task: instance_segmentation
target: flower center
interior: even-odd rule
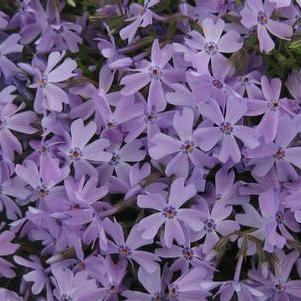
[[[267,24],[268,18],[265,12],[261,11],[262,12],[259,12],[257,17],[258,21],[261,25],[263,25]]]
[[[240,79],[241,82],[246,85],[246,84],[250,83],[250,80],[249,76],[245,75],[246,76],[242,76]]]
[[[109,163],[110,165],[114,166],[118,164],[120,160],[120,156],[116,153],[113,153],[113,155]]]
[[[280,282],[274,284],[274,289],[276,292],[280,292],[284,291],[285,287],[285,285]]]
[[[232,133],[233,129],[232,125],[228,122],[224,122],[226,123],[222,123],[221,127],[220,127],[223,133],[223,134],[230,135],[228,134]]]
[[[165,208],[164,208],[163,212],[163,216],[168,219],[173,219],[177,214],[177,213],[174,207],[170,206],[169,206]]]
[[[159,79],[160,78],[162,73],[160,67],[158,66],[152,66],[150,72],[151,72],[151,76],[156,79]]]
[[[61,25],[52,25],[52,27],[54,31],[54,32],[58,33],[62,33],[64,31],[64,27]]]
[[[178,293],[176,288],[175,286],[172,286],[170,287],[169,288],[168,296],[171,298],[173,298],[177,297]]]
[[[182,145],[182,150],[187,153],[191,153],[194,149],[194,145],[193,142],[187,141]]]
[[[37,83],[42,87],[44,88],[46,84],[46,82],[47,80],[45,75],[44,74],[40,80],[39,79]]]
[[[217,88],[218,89],[222,89],[223,88],[223,84],[220,80],[216,79],[213,79],[212,82],[213,86]]]
[[[280,104],[279,100],[272,100],[269,104],[270,108],[273,110],[275,110],[279,108]]]
[[[210,232],[216,229],[216,225],[213,219],[206,219],[204,223],[204,227],[207,232]]]
[[[79,160],[82,155],[82,153],[80,149],[76,147],[76,148],[70,150],[69,155],[72,160]]]
[[[152,124],[154,120],[158,119],[158,115],[156,111],[157,110],[153,110],[152,108],[151,112],[149,112],[145,113],[145,119],[147,123]]]
[[[187,260],[189,261],[192,260],[192,259],[194,255],[194,254],[193,250],[189,247],[185,246],[184,248],[183,246],[182,253],[183,257]]]
[[[218,47],[216,43],[214,42],[207,42],[204,47],[205,52],[210,55],[215,55],[218,51]]]
[[[78,204],[73,204],[70,206],[70,210],[80,210],[80,205]]]
[[[47,151],[47,147],[46,146],[42,146],[39,150],[40,153],[45,153]]]
[[[279,211],[276,213],[276,220],[278,224],[282,224],[285,220],[285,218],[283,212]]]
[[[278,160],[280,160],[284,158],[285,157],[285,153],[283,149],[279,148],[277,152],[275,153],[274,157]]]
[[[123,257],[128,257],[126,256],[130,255],[131,252],[129,248],[125,245],[120,245],[118,251],[119,249],[119,255]]]
[[[48,195],[49,191],[45,188],[47,187],[42,186],[40,187],[38,187],[38,194],[40,198],[44,198]]]
[[[118,128],[117,127],[118,125],[117,124],[114,120],[110,120],[108,121],[107,122],[107,128],[112,129]]]

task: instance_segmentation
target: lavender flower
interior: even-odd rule
[[[22,153],[22,146],[20,142],[12,132],[13,131],[21,133],[32,134],[37,132],[37,129],[31,125],[36,121],[36,114],[31,111],[17,113],[25,107],[21,104],[18,108],[15,104],[9,103],[1,108],[0,117],[0,144],[2,151],[3,155],[10,159],[14,159],[14,152]]]
[[[260,50],[266,52],[270,52],[275,46],[273,41],[268,32],[269,31],[273,35],[281,39],[290,39],[293,33],[292,28],[290,25],[273,20],[271,17],[276,7],[275,1],[271,1],[265,0],[266,1],[259,0],[254,2],[247,0],[243,9],[241,12],[242,19],[241,22],[245,27],[250,28],[257,26],[257,33],[259,42]]]
[[[214,161],[210,158],[198,148],[200,145],[197,139],[198,130],[193,132],[194,115],[192,110],[184,107],[182,114],[177,111],[173,119],[173,126],[179,137],[179,140],[164,134],[160,133],[154,135],[150,142],[152,146],[149,149],[151,157],[157,160],[172,154],[176,154],[175,156],[168,164],[165,171],[168,176],[174,174],[180,177],[187,178],[189,169],[190,161],[195,166],[202,168],[205,167],[211,167]]]
[[[254,148],[260,144],[255,137],[255,131],[251,128],[236,124],[243,116],[247,111],[247,106],[243,99],[232,97],[228,99],[226,107],[226,114],[224,118],[220,108],[214,99],[199,104],[199,109],[201,113],[215,124],[217,126],[200,128],[195,133],[196,140],[199,143],[201,150],[208,151],[214,147],[221,139],[221,147],[217,158],[223,163],[227,162],[230,158],[236,163],[240,161],[241,157],[240,150],[235,138],[236,137],[242,141],[246,145],[251,148]]]
[[[23,45],[19,44],[21,37],[19,34],[13,34],[9,36],[0,44],[0,65],[1,65],[0,69],[1,73],[5,78],[6,79],[8,78],[18,71],[17,66],[6,56],[12,54],[21,53],[23,49]]]
[[[229,62],[221,53],[232,53],[240,50],[243,44],[238,33],[233,31],[228,32],[222,36],[225,26],[224,20],[220,19],[215,20],[212,18],[206,18],[202,23],[202,28],[205,36],[202,36],[198,31],[192,31],[188,34],[191,38],[185,40],[186,45],[192,50],[188,51],[180,45],[175,44],[175,50],[177,51],[184,52],[184,57],[191,62],[193,67],[196,68],[199,73],[204,74],[208,73],[208,65],[211,61],[211,66],[213,71],[217,72],[221,70],[220,68],[225,68],[229,67]]]
[[[158,267],[157,261],[161,260],[156,256],[156,255],[145,251],[137,250],[139,248],[146,245],[152,243],[152,239],[141,237],[141,230],[136,226],[133,227],[126,240],[125,241],[123,231],[121,225],[116,222],[113,222],[106,218],[105,223],[106,232],[112,237],[113,241],[109,243],[107,252],[110,254],[119,254],[120,258],[136,261],[144,270],[150,273],[155,272]]]
[[[300,234],[301,230],[301,139],[300,40],[301,0],[228,0],[162,1],[156,0],[130,1],[16,0],[1,2],[0,23],[0,284],[0,301],[119,301],[208,301],[214,299],[248,301],[299,301],[301,292]]]
[[[189,184],[185,186],[185,179],[179,178],[173,182],[170,189],[170,193],[168,199],[168,203],[161,194],[151,194],[138,196],[138,206],[142,208],[150,208],[159,211],[141,220],[138,227],[142,232],[142,237],[145,239],[153,239],[157,233],[161,225],[165,224],[164,233],[164,240],[167,247],[171,247],[174,238],[181,246],[185,241],[184,233],[180,222],[182,222],[188,227],[195,231],[202,229],[198,211],[194,209],[180,208],[180,207],[197,193],[193,184]]]
[[[13,264],[1,257],[7,255],[14,254],[15,252],[19,247],[19,245],[11,242],[14,238],[15,236],[12,232],[8,231],[4,231],[0,233],[0,240],[1,244],[0,251],[0,275],[5,277],[8,278],[12,278],[15,276],[15,272],[11,269],[15,266]]]
[[[104,150],[105,148],[109,146],[109,141],[105,139],[100,138],[89,144],[88,143],[96,132],[96,125],[94,122],[90,122],[85,126],[81,119],[76,119],[71,125],[71,137],[68,137],[66,145],[61,147],[61,149],[66,159],[69,164],[74,166],[77,175],[83,170],[86,174],[92,175],[96,175],[96,171],[94,167],[88,161],[99,162],[109,162],[112,157],[112,155]]]
[[[132,71],[138,71],[137,73],[123,77],[121,84],[126,85],[121,91],[122,94],[127,95],[131,95],[138,91],[146,85],[150,84],[149,91],[149,102],[150,107],[155,107],[159,111],[163,110],[166,106],[166,100],[164,91],[162,83],[169,86],[169,80],[168,75],[170,74],[170,70],[168,70],[168,63],[172,56],[172,49],[170,45],[166,45],[164,48],[160,49],[158,40],[157,39],[153,42],[152,49],[151,62],[145,60],[141,66],[137,69]]]
[[[145,27],[151,24],[152,24],[152,12],[150,8],[160,2],[158,1],[160,0],[144,0],[144,2],[143,6],[137,3],[132,3],[129,8],[129,12],[131,16],[130,15],[129,21],[133,21],[133,22],[123,28],[120,32],[120,37],[125,40],[127,39],[130,44],[134,38],[137,31],[139,27]]]
[[[45,108],[46,109],[57,111],[61,111],[63,107],[63,103],[69,104],[68,95],[59,87],[58,83],[67,80],[75,75],[73,72],[77,65],[75,61],[69,58],[65,59],[63,63],[59,66],[56,65],[63,59],[65,53],[60,54],[59,52],[52,52],[49,56],[46,68],[42,71],[27,64],[19,64],[20,67],[33,76],[34,80],[34,84],[30,85],[31,88],[35,88],[37,89],[35,101],[35,110],[41,114]]]
[[[278,248],[276,252],[278,260],[276,264],[274,273],[270,272],[269,273],[268,277],[266,277],[258,270],[251,270],[249,273],[249,277],[258,285],[258,289],[262,291],[269,299],[274,301],[282,299],[283,300],[297,300],[300,295],[300,288],[301,280],[290,280],[289,275],[298,257],[298,253],[294,251],[286,254]]]
[[[96,286],[96,281],[92,279],[88,279],[88,274],[84,271],[79,272],[74,275],[71,270],[59,266],[52,268],[53,277],[54,275],[53,281],[56,287],[54,293],[55,297],[59,300],[67,300],[69,299],[77,301],[83,301],[88,298],[92,298],[97,299],[101,294],[101,290]]]

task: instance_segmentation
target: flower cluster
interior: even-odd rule
[[[142,0],[130,1],[19,0],[0,2],[0,296],[0,301],[201,301],[205,300],[238,301],[301,301],[301,27],[301,1],[297,0]]]

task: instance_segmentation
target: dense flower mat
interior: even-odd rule
[[[301,301],[301,91],[301,0],[295,0],[63,0],[0,0],[0,301],[200,301],[204,300],[239,301]]]

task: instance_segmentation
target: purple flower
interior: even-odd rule
[[[204,245],[202,249],[205,254],[208,254],[219,240],[219,235],[225,236],[231,234],[240,229],[239,224],[235,221],[227,219],[231,214],[233,210],[232,205],[226,205],[223,201],[219,200],[214,204],[212,208],[209,207],[206,201],[203,199],[199,201],[197,207],[199,209],[199,213],[202,223],[202,229],[198,234],[200,238],[205,237]]]
[[[25,182],[20,179],[21,178],[16,177],[9,179],[5,178],[5,176],[1,174],[0,177],[0,211],[5,210],[6,216],[10,220],[16,220],[17,218],[22,216],[21,210],[20,210],[19,206],[27,202],[28,198],[30,197],[31,193],[25,186]],[[16,200],[13,199],[16,198]]]
[[[55,185],[62,181],[66,175],[70,171],[65,169],[60,170],[57,162],[57,164],[53,170],[44,169],[41,165],[39,170],[34,162],[30,160],[26,160],[23,165],[16,164],[16,173],[23,181],[27,183],[33,188],[34,192],[32,196],[32,201],[39,199],[49,199],[49,195],[53,189],[55,191]]]
[[[38,131],[32,125],[36,120],[36,115],[33,111],[18,112],[24,108],[24,104],[22,104],[18,107],[14,104],[8,103],[3,107],[1,108],[0,115],[0,144],[2,151],[3,155],[12,160],[14,157],[14,152],[21,154],[22,152],[22,146],[20,142],[12,132],[13,131],[21,133],[30,134],[36,133]]]
[[[221,301],[230,301],[234,294],[237,296],[238,301],[253,300],[251,301],[260,300],[257,298],[261,298],[265,295],[264,294],[260,292],[260,291],[245,283],[236,281],[225,281],[220,287],[218,291],[219,296]]]
[[[75,53],[79,51],[79,46],[82,42],[82,38],[80,36],[81,30],[82,32],[82,27],[78,24],[70,22],[58,22],[54,24],[49,24],[43,31],[41,37],[36,41],[37,47],[37,52],[49,52],[54,50],[59,51],[70,50],[70,52]]]
[[[195,138],[200,147],[203,151],[208,151],[215,147],[218,142],[221,141],[221,145],[218,158],[221,162],[226,163],[231,158],[236,163],[240,161],[241,157],[241,153],[237,142],[235,138],[236,137],[240,140],[247,146],[251,148],[258,147],[259,143],[255,136],[254,130],[250,127],[236,124],[244,115],[247,111],[247,106],[243,99],[240,99],[235,97],[231,97],[227,99],[226,108],[226,113],[224,117],[217,103],[213,99],[199,104],[199,110],[203,115],[215,124],[216,126],[199,128],[195,132]]]
[[[19,34],[10,34],[0,45],[0,70],[2,75],[7,79],[11,76],[18,71],[18,69],[16,65],[6,56],[10,54],[21,53],[23,49],[23,45],[19,44],[21,37]]]
[[[163,287],[164,279],[161,278],[160,268],[158,268],[155,272],[151,273],[147,273],[147,272],[140,268],[139,267],[138,273],[138,277],[139,281],[148,293],[126,290],[122,295],[128,299],[125,300],[138,301],[142,300],[146,301],[161,300],[161,297],[162,299],[164,294]]]
[[[143,60],[138,68],[132,71],[139,71],[132,75],[128,75],[122,78],[121,83],[126,86],[121,90],[121,94],[127,95],[131,95],[138,91],[146,85],[150,84],[149,89],[149,103],[150,107],[155,107],[159,111],[165,109],[166,105],[166,98],[163,87],[162,83],[168,86],[170,83],[168,76],[170,73],[168,62],[169,62],[172,56],[173,51],[171,45],[167,45],[160,49],[158,40],[156,39],[153,43],[152,47],[151,56],[151,62]]]
[[[220,202],[226,205],[238,205],[242,204],[248,201],[247,197],[241,195],[240,189],[241,187],[241,183],[235,181],[235,174],[233,170],[229,170],[226,168],[221,168],[215,175],[215,184],[206,182],[207,186],[205,192],[198,198],[202,199],[212,207],[216,202]]]
[[[294,113],[290,112],[287,98],[280,98],[281,88],[282,84],[280,78],[274,78],[270,80],[264,75],[261,79],[261,84],[262,94],[259,90],[257,99],[248,99],[248,110],[247,115],[252,116],[256,116],[264,114],[256,130],[259,137],[263,137],[265,143],[270,143],[275,139],[278,130],[279,118],[281,115],[285,115],[292,116]]]
[[[106,58],[107,58],[107,64],[109,68],[114,69],[119,69],[131,66],[133,62],[132,58],[122,54],[122,50],[118,49],[113,35],[109,27],[105,24],[104,24],[107,30],[109,38],[109,42],[107,39],[101,38],[97,38],[98,43],[97,45],[100,50],[102,55]],[[135,5],[137,4],[132,4]]]
[[[301,280],[291,280],[289,276],[294,265],[299,256],[298,252],[294,251],[287,254],[285,254],[283,250],[277,249],[275,253],[277,257],[277,262],[274,271],[276,272],[269,271],[267,276],[263,275],[262,271],[258,270],[251,270],[248,274],[251,280],[257,285],[257,289],[263,292],[265,297],[272,301],[276,301],[280,300],[291,301],[298,300],[300,296],[301,290]]]
[[[86,270],[89,276],[95,278],[102,286],[100,290],[102,290],[101,298],[97,300],[112,300],[117,301],[120,293],[124,290],[124,286],[122,282],[126,274],[127,266],[126,261],[120,260],[115,264],[111,257],[107,255],[104,259],[102,256],[98,255],[99,256],[91,256],[85,260],[84,265],[85,263]],[[142,271],[144,270],[140,268]]]
[[[43,71],[36,67],[27,64],[21,63],[18,65],[24,70],[32,75],[34,79],[34,83],[29,87],[37,89],[35,101],[34,105],[35,109],[38,113],[42,113],[46,109],[60,112],[63,108],[63,103],[68,104],[69,102],[68,95],[64,91],[59,85],[62,82],[76,75],[72,72],[76,69],[77,65],[75,61],[69,58],[65,59],[61,65],[57,66],[61,61],[65,54],[63,51],[61,55],[59,52],[53,52],[49,55],[46,68]]]
[[[126,259],[130,261],[135,261],[146,271],[150,273],[154,272],[158,269],[158,265],[157,261],[161,261],[156,255],[149,252],[138,250],[140,247],[151,244],[153,240],[148,238],[141,237],[142,232],[137,225],[133,226],[126,240],[124,239],[124,235],[123,230],[120,224],[116,222],[113,222],[108,219],[104,220],[105,226],[105,230],[111,237],[114,241],[109,241],[107,253],[110,254],[118,254],[121,259]]]
[[[97,221],[96,207],[96,202],[103,198],[107,193],[108,189],[107,186],[98,186],[98,180],[95,176],[87,180],[83,175],[80,180],[77,181],[71,177],[65,178],[64,184],[67,196],[64,195],[59,197],[59,199],[63,197],[64,201],[60,200],[60,206],[56,212],[51,216],[62,220],[65,224],[73,226],[86,224],[92,222],[92,224]],[[91,232],[89,234],[86,232],[85,240],[92,241],[93,239]],[[87,231],[93,231],[95,229],[87,229]],[[105,243],[107,243],[104,236]],[[92,227],[96,225],[90,225]],[[101,228],[99,231],[103,231]]]
[[[146,132],[148,139],[148,143],[152,136],[160,131],[160,129],[165,130],[171,126],[172,121],[171,121],[174,115],[173,111],[158,111],[153,105],[152,107],[149,100],[147,104],[140,94],[139,96],[144,108],[140,115],[123,123],[122,128],[123,131],[127,132],[127,136],[123,139],[127,142],[131,142],[141,134]],[[166,96],[168,99],[168,92]]]
[[[72,300],[76,301],[95,300],[102,294],[102,290],[98,288],[95,279],[88,279],[87,271],[81,271],[75,274],[71,270],[67,268],[62,267],[58,265],[52,268],[53,282],[55,286],[54,295],[58,300]]]
[[[265,0],[266,1],[258,0],[255,1],[251,0],[247,0],[244,7],[240,13],[242,17],[241,23],[249,29],[257,25],[257,33],[261,52],[270,52],[275,46],[275,45],[268,32],[269,31],[273,35],[281,39],[289,39],[293,35],[293,31],[290,25],[273,20],[271,17],[276,7],[275,3],[271,3],[271,1]]]
[[[173,126],[180,139],[176,139],[163,133],[156,134],[151,138],[149,152],[151,157],[156,160],[163,158],[169,155],[176,154],[172,160],[168,164],[165,171],[168,176],[174,174],[178,177],[182,177],[187,178],[190,167],[190,161],[195,166],[202,168],[204,167],[212,167],[214,162],[208,155],[204,153],[198,148],[200,145],[195,135],[199,131],[197,130],[193,132],[194,116],[194,112],[188,108],[184,108],[182,114],[176,111],[173,121]]]
[[[16,97],[16,95],[12,94],[15,90],[16,92],[16,87],[15,87],[11,85],[6,87],[0,92],[0,105],[2,106],[8,103],[12,103],[13,101]]]
[[[52,296],[52,292],[50,282],[50,280],[38,257],[33,255],[32,255],[28,257],[30,260],[25,259],[19,256],[14,256],[14,261],[18,264],[20,265],[31,269],[31,271],[23,275],[24,280],[28,282],[33,282],[33,284],[31,290],[34,295],[36,295],[40,294],[42,290],[46,287],[47,292],[47,296]]]
[[[286,243],[286,239],[290,239],[290,235],[286,229],[285,224],[289,223],[289,215],[286,215],[282,204],[282,196],[277,192],[272,190],[268,190],[260,194],[259,199],[259,204],[261,215],[257,212],[255,208],[249,204],[242,205],[245,213],[243,214],[236,214],[236,219],[240,225],[255,228],[251,235],[263,241],[264,245],[263,247],[267,252],[273,252],[276,246],[277,247],[282,249]],[[249,244],[250,252],[254,252],[254,244]],[[288,219],[286,222],[286,217],[288,217]]]
[[[122,177],[126,173],[128,173],[130,169],[130,164],[128,163],[134,162],[138,162],[142,161],[145,157],[145,150],[141,149],[143,145],[142,141],[138,140],[133,140],[132,142],[123,144],[119,143],[111,146],[108,149],[108,154],[112,155],[108,164],[104,164],[97,169],[100,173],[104,172],[109,175],[112,175],[115,170],[117,177]]]
[[[2,256],[10,255],[15,253],[15,252],[19,247],[19,245],[11,242],[15,237],[15,236],[12,232],[8,231],[4,231],[0,233],[0,275],[5,277],[7,278],[11,278],[15,277],[15,272],[11,269],[14,267],[13,264],[2,258]]]
[[[301,225],[301,77],[298,64],[300,60],[301,0],[222,0],[168,1],[150,0],[128,1],[16,0],[1,1],[0,22],[0,270],[1,282],[0,301],[119,301],[205,301],[215,299],[223,301],[301,301],[301,261],[299,257]]]
[[[157,233],[160,227],[164,224],[164,241],[167,247],[171,247],[173,240],[175,239],[179,245],[183,245],[185,241],[183,228],[183,224],[193,230],[196,231],[200,230],[202,226],[198,210],[187,208],[179,208],[190,199],[195,196],[196,190],[193,184],[189,184],[185,186],[185,179],[180,178],[172,182],[168,202],[163,195],[153,193],[146,195],[139,195],[137,203],[140,208],[149,208],[157,210],[158,212],[146,217],[139,222],[138,229],[142,231],[142,238],[147,239],[153,239]]]
[[[195,300],[204,301],[208,299],[206,297],[209,293],[201,287],[202,281],[208,281],[207,276],[208,278],[208,271],[201,267],[196,267],[181,276],[175,281],[171,284],[169,286],[168,301],[178,301]]]
[[[174,258],[174,262],[170,265],[170,271],[173,272],[180,270],[182,274],[186,273],[189,269],[189,268],[193,267],[202,266],[206,268],[212,269],[209,260],[205,258],[205,254],[203,252],[203,246],[199,245],[193,246],[196,241],[200,240],[198,234],[191,231],[187,231],[184,228],[185,239],[185,243],[181,246],[176,245],[172,244],[170,248],[165,247],[156,249],[155,254],[163,258]]]
[[[96,132],[97,127],[96,123],[92,121],[85,126],[81,119],[77,119],[71,123],[71,136],[72,137],[68,136],[66,145],[60,147],[65,158],[68,163],[74,167],[76,173],[76,177],[79,178],[82,172],[89,175],[96,175],[96,171],[90,162],[108,162],[112,159],[112,154],[104,150],[110,144],[108,140],[101,138],[98,139],[89,144],[88,143]]]
[[[301,153],[301,147],[295,147],[291,144],[297,134],[295,126],[293,122],[289,117],[285,116],[280,119],[277,133],[274,142],[269,144],[262,144],[258,147],[252,150],[247,151],[246,156],[253,159],[250,162],[251,165],[255,165],[252,171],[256,176],[263,177],[275,166],[277,173],[279,181],[285,181],[289,179],[298,179],[298,175],[296,171],[293,167],[294,166],[301,168],[301,163],[300,159]]]
[[[96,103],[96,106],[103,120],[104,125],[105,129],[101,132],[103,137],[110,137],[110,140],[118,141],[122,141],[123,136],[121,130],[123,124],[139,116],[143,113],[143,104],[136,100],[135,97],[129,96],[123,96],[118,93],[117,95],[110,94],[112,95],[108,95],[108,101],[110,97],[114,98],[115,97],[121,98],[116,105],[113,112],[108,102],[105,98],[104,101]]]
[[[225,22],[221,19],[214,20],[213,18],[207,18],[203,20],[202,25],[204,36],[196,31],[191,31],[189,34],[190,38],[185,40],[185,44],[190,48],[188,49],[178,44],[174,45],[176,52],[184,52],[184,56],[187,61],[191,62],[193,67],[196,68],[199,73],[204,74],[208,74],[209,62],[211,62],[211,66],[214,73],[222,73],[221,70],[229,68],[230,64],[228,60],[222,53],[232,53],[240,50],[243,44],[239,33],[233,31],[229,31],[222,36],[222,34],[225,28]]]
[[[137,3],[132,3],[129,8],[129,12],[131,16],[130,15],[129,21],[134,21],[128,25],[124,27],[120,30],[120,37],[124,40],[128,39],[128,43],[131,43],[134,38],[137,31],[139,27],[146,27],[151,24],[152,24],[152,20],[153,14],[150,8],[160,2],[159,0],[144,0],[144,4],[143,6]]]
[[[140,184],[146,177],[150,176],[151,172],[151,166],[147,163],[143,164],[140,169],[139,163],[137,163],[129,168],[128,173],[121,173],[117,176],[112,176],[109,181],[109,188],[111,193],[121,193],[125,194],[125,200],[131,197],[136,194],[141,193],[143,189]]]

